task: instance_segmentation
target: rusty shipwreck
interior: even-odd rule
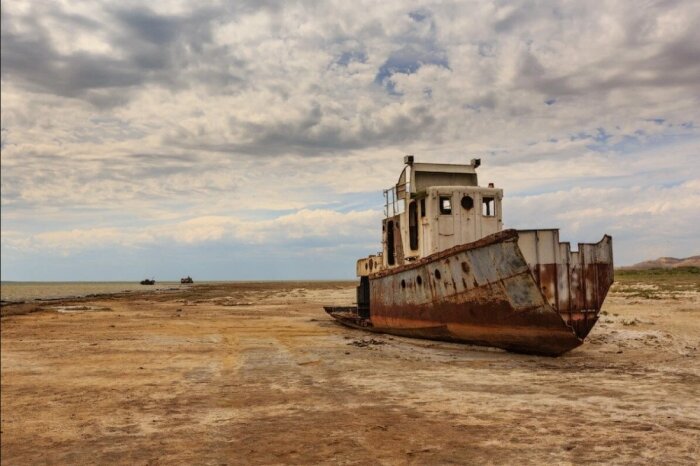
[[[343,324],[371,331],[420,338],[460,342],[502,348],[510,351],[555,356],[581,345],[597,320],[604,299],[613,281],[612,237],[606,235],[596,244],[579,244],[574,252],[568,242],[560,242],[558,229],[504,230],[502,220],[503,190],[490,185],[479,187],[476,172],[481,160],[473,159],[469,165],[415,163],[413,156],[407,156],[397,184],[385,191],[385,218],[382,223],[382,252],[358,260],[356,273],[361,278],[357,291],[357,306],[325,307],[326,312]]]

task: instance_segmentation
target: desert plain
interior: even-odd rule
[[[354,282],[295,282],[194,285],[188,289],[8,305],[2,307],[1,464],[356,464],[361,465],[450,464],[697,464],[700,457],[700,281],[697,274],[661,275],[627,273],[619,277],[605,303],[599,321],[584,345],[559,358],[514,354],[495,349],[374,334],[342,327],[324,313],[323,304],[344,305],[354,302]]]

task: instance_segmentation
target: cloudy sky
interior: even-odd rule
[[[468,1],[420,3],[401,1],[267,1],[49,2],[2,0],[2,280],[54,280],[175,279],[188,274],[198,279],[353,278],[355,259],[380,249],[381,190],[396,181],[404,154],[415,154],[417,161],[462,162],[481,156],[480,180],[503,188],[506,227],[560,227],[562,239],[594,243],[605,233],[613,235],[617,266],[665,255],[684,256],[700,253],[700,4],[697,0],[640,1]]]

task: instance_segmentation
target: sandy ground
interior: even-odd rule
[[[605,314],[585,345],[560,358],[525,356],[490,349],[370,334],[338,326],[325,315],[321,305],[352,303],[355,291],[351,283],[285,283],[196,286],[189,291],[115,297],[43,305],[43,310],[24,315],[7,315],[2,318],[2,464],[60,463],[65,464],[496,464],[698,464],[700,446],[700,292],[689,292],[662,299],[644,299],[613,291],[604,307]]]

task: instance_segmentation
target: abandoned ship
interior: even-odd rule
[[[502,211],[503,190],[489,183],[488,187],[479,187],[476,172],[481,160],[473,159],[469,165],[416,163],[413,156],[406,156],[404,168],[396,184],[385,191],[385,217],[382,223],[382,251],[357,261],[356,272],[360,279],[357,289],[357,306],[325,307],[326,312],[343,324],[375,332],[496,347],[523,353],[557,356],[581,345],[597,320],[603,301],[613,281],[612,237],[606,235],[596,244],[580,244],[574,252],[568,242],[560,242],[558,229],[504,230]]]

